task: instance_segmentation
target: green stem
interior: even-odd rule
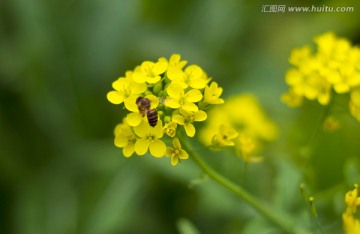
[[[205,173],[216,182],[227,189],[235,194],[242,200],[251,206],[261,214],[284,231],[288,233],[300,234],[307,233],[305,230],[295,230],[292,220],[291,222],[288,217],[281,216],[265,205],[258,200],[241,187],[238,185],[230,181],[217,172],[213,169],[199,156],[193,152],[184,140],[182,140],[181,143],[184,149],[195,162],[203,171]]]

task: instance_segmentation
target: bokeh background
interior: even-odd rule
[[[37,234],[87,233],[91,234],[140,233],[279,233],[247,205],[222,188],[202,176],[200,171],[190,159],[173,168],[168,159],[156,159],[149,156],[126,159],[113,144],[113,129],[126,113],[106,100],[106,95],[115,79],[145,60],[154,60],[163,56],[168,57],[173,53],[180,53],[185,60],[199,65],[224,88],[224,98],[243,93],[254,93],[268,114],[278,126],[280,134],[279,139],[264,150],[265,162],[248,166],[244,174],[244,163],[239,159],[216,153],[208,154],[206,160],[229,178],[241,184],[266,203],[299,217],[299,225],[311,227],[314,221],[308,215],[309,209],[303,202],[298,186],[305,181],[307,194],[315,196],[320,222],[326,233],[342,233],[341,214],[344,208],[343,195],[355,181],[360,183],[358,171],[360,124],[343,111],[335,113],[342,122],[341,129],[333,133],[318,131],[324,109],[313,102],[299,109],[290,109],[280,102],[280,95],[287,90],[284,80],[284,73],[289,68],[288,59],[291,49],[312,43],[312,37],[331,30],[356,44],[360,44],[360,1],[280,1],[272,0],[255,2],[234,0],[186,0],[178,1],[156,0],[65,0],[0,0],[0,233]],[[261,13],[264,4],[295,6],[354,6],[354,13]]]

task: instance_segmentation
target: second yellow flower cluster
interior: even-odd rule
[[[314,38],[317,47],[317,51],[314,55],[310,46],[306,46],[292,51],[289,61],[294,67],[289,69],[286,74],[285,80],[289,87],[289,91],[282,96],[282,100],[290,106],[295,107],[300,106],[305,98],[311,100],[316,100],[322,105],[328,105],[332,97],[333,93],[341,94],[350,93],[350,97],[349,108],[352,115],[360,122],[360,48],[353,46],[347,39],[339,38],[332,32],[329,32]]]

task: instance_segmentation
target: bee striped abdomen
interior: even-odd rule
[[[147,118],[150,126],[155,127],[157,125],[158,119],[158,114],[156,110],[157,109],[155,109],[147,111]]]

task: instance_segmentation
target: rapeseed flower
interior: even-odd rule
[[[183,88],[187,88],[189,86],[192,88],[197,89],[201,89],[205,88],[205,87],[209,80],[208,80],[206,75],[200,67],[196,65],[190,65],[184,71],[181,69],[176,68],[178,67],[172,67],[172,68],[168,70],[167,75],[169,79],[178,84]]]
[[[140,83],[134,82],[132,78],[133,74],[132,70],[128,72],[126,72],[126,77],[121,77],[117,79],[117,80],[113,82],[112,87],[116,90],[114,91],[110,91],[107,95],[108,100],[112,103],[115,104],[120,104],[124,102],[126,107],[132,104],[132,102],[133,98],[138,96],[145,91],[146,91],[147,87],[145,83]]]
[[[163,137],[162,125],[161,120],[155,127],[151,127],[148,123],[144,122],[143,122],[138,126],[134,127],[133,129],[135,133],[139,138],[138,140],[137,138],[135,145],[134,144],[135,151],[139,156],[144,155],[147,151],[149,149],[151,155],[155,157],[161,157],[165,155],[166,150],[166,146],[164,142],[160,139]]]
[[[158,62],[144,61],[140,66],[136,68],[133,75],[134,81],[138,83],[142,83],[146,82],[150,84],[152,84],[156,83],[161,79],[160,75],[166,71],[168,63],[165,59],[159,59],[159,61]]]
[[[164,134],[165,132],[168,136],[173,137],[176,135],[177,124],[174,122],[171,122],[167,123],[164,127]]]
[[[206,126],[199,133],[200,140],[207,146],[214,148],[218,148],[228,146],[233,147],[239,157],[240,157],[247,162],[260,162],[258,154],[263,144],[275,140],[277,137],[277,126],[269,119],[261,108],[260,105],[254,96],[250,94],[243,94],[241,95],[232,97],[226,100],[223,105],[216,106],[209,111],[208,112],[208,117]]]
[[[194,124],[195,120],[196,122],[205,121],[207,117],[207,116],[206,112],[201,110],[197,111],[190,111],[192,112],[185,111],[180,109],[180,114],[175,114],[172,119],[172,121],[180,125],[183,125],[187,136],[192,137],[195,135],[196,130]]]
[[[235,142],[233,140],[238,136],[238,132],[232,128],[229,127],[223,124],[221,124],[219,128],[219,130],[217,134],[213,136],[211,146],[212,144],[212,147],[216,148],[220,147],[233,146],[235,145]]]
[[[188,111],[198,111],[198,107],[195,103],[195,102],[199,102],[203,97],[202,93],[197,89],[191,89],[185,93],[185,90],[177,83],[173,83],[168,86],[167,91],[169,98],[165,103],[165,105],[171,108],[176,109],[180,108],[181,109]]]
[[[174,138],[172,142],[173,142],[173,148],[171,147],[167,147],[166,151],[166,155],[171,157],[171,165],[176,166],[180,161],[181,158],[183,160],[188,159],[189,156],[187,152],[181,148],[181,146],[180,142],[178,138]]]
[[[107,99],[114,104],[123,104],[127,112],[126,116],[122,122],[115,128],[115,146],[122,148],[124,157],[131,157],[134,153],[140,156],[147,154],[160,158],[171,151],[171,165],[177,165],[180,159],[188,159],[188,154],[181,148],[179,137],[193,137],[196,132],[196,127],[195,122],[201,122],[206,120],[207,116],[206,112],[211,106],[223,103],[223,99],[220,97],[222,93],[222,89],[217,83],[212,81],[198,65],[191,64],[186,67],[187,61],[181,59],[180,54],[172,54],[169,59],[162,57],[155,61],[144,61],[132,71],[128,71],[125,76],[117,79],[113,84],[114,90],[107,93]],[[172,146],[166,145],[172,141]],[[186,134],[181,134],[182,130]],[[144,100],[139,103],[138,100]],[[184,127],[179,128],[179,125]]]
[[[204,98],[203,102],[207,104],[220,104],[224,103],[224,100],[221,98],[220,97],[222,93],[222,88],[218,86],[219,85],[215,82],[210,83],[212,84],[206,86],[205,89],[204,94]]]
[[[354,189],[347,192],[344,199],[346,205],[346,209],[342,215],[343,225],[346,234],[360,234],[360,220],[356,218],[356,209],[360,204],[360,198],[358,192],[358,186],[359,185],[355,184]]]
[[[116,147],[123,148],[123,154],[126,158],[132,156],[135,150],[135,144],[138,137],[136,136],[129,125],[124,122],[122,123],[117,125],[114,131],[115,137],[114,143]]]
[[[291,107],[298,107],[303,103],[303,99],[315,100],[322,105],[329,105],[334,95],[341,95],[347,93],[355,94],[360,87],[360,48],[351,45],[350,41],[344,38],[339,38],[332,32],[328,32],[314,38],[316,49],[314,53],[309,45],[293,50],[288,61],[294,66],[286,72],[285,81],[289,87],[289,91],[281,96],[281,100]],[[350,113],[360,122],[360,115],[359,106],[352,97],[349,104]]]

